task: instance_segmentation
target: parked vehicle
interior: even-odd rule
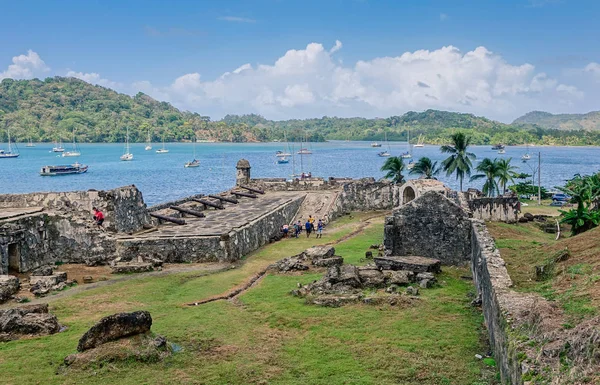
[[[552,200],[553,202],[558,201],[563,202],[567,202],[572,198],[568,195],[563,193],[557,193],[552,195]]]

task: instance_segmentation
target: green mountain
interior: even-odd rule
[[[595,111],[584,114],[552,114],[547,112],[537,111],[532,111],[516,119],[512,124],[534,124],[546,129],[569,130],[575,130],[596,131],[600,130],[600,111]]]
[[[446,144],[453,133],[461,131],[471,136],[473,144],[488,144],[503,143],[509,145],[531,143],[550,145],[585,145],[600,144],[600,130],[590,130],[593,113],[581,115],[580,125],[571,130],[542,125],[541,120],[566,116],[535,112],[527,115],[511,124],[506,124],[470,114],[432,110],[421,112],[408,112],[402,115],[374,119],[329,117],[273,121],[256,114],[240,115],[228,115],[217,121],[211,121],[210,117],[180,110],[165,102],[160,102],[142,93],[132,97],[100,86],[96,86],[74,78],[55,77],[42,80],[19,80],[5,79],[0,82],[0,141],[6,141],[6,128],[10,129],[11,135],[17,141],[70,141],[74,130],[78,142],[124,142],[127,128],[129,128],[131,141],[144,142],[149,131],[154,142],[191,140],[194,136],[201,140],[241,142],[284,140],[294,141],[355,140],[382,141],[386,136],[388,140],[405,140],[410,136],[414,143],[419,137],[429,144]]]

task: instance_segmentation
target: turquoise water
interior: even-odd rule
[[[215,193],[232,187],[235,182],[235,164],[242,158],[250,160],[252,177],[289,177],[293,172],[295,164],[276,164],[275,151],[284,149],[283,143],[198,143],[196,147],[197,158],[201,161],[201,167],[185,169],[183,164],[193,158],[193,145],[189,143],[170,143],[165,146],[171,151],[167,154],[156,154],[155,150],[163,145],[155,143],[152,151],[145,151],[142,143],[130,145],[135,159],[129,163],[118,160],[123,151],[123,144],[80,144],[81,156],[77,158],[63,158],[51,152],[52,143],[44,143],[32,148],[19,144],[20,157],[15,159],[0,159],[0,193],[21,193],[37,191],[57,191],[99,189],[108,189],[124,185],[134,184],[143,192],[145,200],[149,205],[199,193]],[[576,173],[587,174],[600,171],[600,147],[529,147],[533,159],[526,163],[521,163],[520,156],[527,150],[523,147],[506,147],[506,155],[499,155],[488,146],[474,146],[472,150],[479,158],[490,157],[512,157],[512,163],[531,175],[531,168],[537,167],[537,153],[542,152],[542,184],[549,188],[562,184]],[[372,176],[379,178],[384,175],[379,169],[385,160],[376,154],[386,148],[371,148],[368,142],[328,142],[310,144],[313,155],[303,156],[302,163],[304,171],[311,171],[313,176],[360,177]],[[40,167],[47,165],[71,164],[76,161],[90,166],[86,174],[55,177],[43,177],[39,175]],[[439,161],[447,156],[440,153],[438,146],[427,145],[423,148],[414,148],[413,153],[415,161],[423,155]],[[398,155],[407,150],[406,143],[390,143],[391,155]],[[438,178],[456,189],[458,184],[454,177],[447,177],[442,174]],[[296,154],[295,171],[301,173],[300,156]],[[475,182],[464,186],[480,187],[483,182]]]

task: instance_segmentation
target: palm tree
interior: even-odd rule
[[[432,162],[430,158],[426,157],[422,157],[414,164],[413,168],[409,172],[409,174],[415,174],[420,175],[426,179],[434,179],[434,176],[440,172],[440,168],[437,165],[438,162]]]
[[[467,151],[470,144],[471,138],[460,132],[452,135],[451,137],[452,145],[444,145],[440,148],[442,153],[447,153],[451,154],[447,159],[442,162],[442,167],[449,177],[452,173],[456,173],[456,177],[460,180],[460,190],[462,193],[463,187],[463,180],[465,175],[470,176],[472,164],[471,161],[476,158],[475,154]]]
[[[488,158],[484,158],[481,162],[476,168],[476,170],[482,173],[474,175],[469,179],[472,181],[485,178],[486,180],[483,186],[482,191],[484,195],[492,197],[497,193],[499,193],[499,188],[496,179],[499,175],[499,167],[497,159],[492,160]]]
[[[403,173],[405,166],[402,158],[394,156],[387,158],[384,164],[381,168],[381,171],[387,171],[387,173],[384,177],[392,180],[396,184],[400,184],[405,182]]]
[[[498,171],[498,181],[499,185],[504,195],[506,192],[508,183],[514,183],[514,178],[519,176],[516,172],[517,167],[511,165],[511,161],[512,157],[507,159],[501,159],[497,161]]]

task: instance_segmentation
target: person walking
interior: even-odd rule
[[[313,226],[310,221],[307,221],[305,225],[305,229],[307,236],[307,238],[309,238],[312,231],[312,228]]]
[[[284,224],[282,227],[283,238],[288,238],[289,229],[289,225],[288,224]]]
[[[294,232],[295,238],[298,238],[301,231],[301,227],[300,222],[299,220],[298,222],[294,224]]]
[[[314,229],[314,226],[315,218],[314,218],[310,215],[309,214],[308,222],[310,222],[312,228]]]
[[[324,224],[322,220],[323,219],[319,219],[318,223],[317,224],[317,229],[316,233],[317,233],[316,237],[318,238],[322,238],[322,233],[324,225]]]

